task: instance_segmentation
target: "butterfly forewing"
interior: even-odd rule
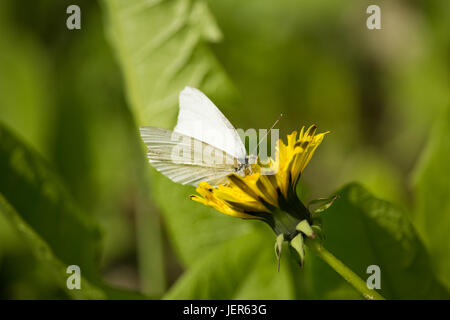
[[[165,129],[153,127],[140,127],[141,136],[148,149],[148,158],[152,166],[175,182],[183,184],[188,184],[196,186],[202,181],[206,181],[214,186],[226,182],[226,176],[230,173],[235,172],[240,166],[238,159],[224,151],[199,140],[180,133]]]
[[[228,120],[209,98],[199,90],[191,87],[186,87],[180,92],[179,99],[179,111],[177,123],[174,131],[194,138],[226,152],[230,155],[244,162],[246,155],[245,147],[237,132],[233,126]]]

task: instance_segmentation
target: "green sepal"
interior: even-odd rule
[[[301,222],[297,224],[296,229],[296,230],[301,232],[307,236],[308,237],[314,238],[315,236],[314,232],[307,220],[305,219],[306,220],[302,220]]]
[[[275,244],[275,251],[277,259],[277,269],[279,272],[280,268],[280,265],[282,249],[282,246],[285,239],[283,233],[282,233],[277,236]]]
[[[290,242],[290,246],[295,250],[296,254],[296,255],[299,259],[299,263],[303,268],[304,263],[304,259],[305,255],[304,250],[304,244],[303,237],[301,233],[298,233]]]
[[[317,214],[322,212],[329,208],[334,202],[338,197],[338,195],[334,195],[328,198],[321,198],[310,201],[307,206],[308,210],[312,212],[313,214]],[[317,205],[317,204],[320,206],[313,210],[312,210],[309,208],[313,205]]]

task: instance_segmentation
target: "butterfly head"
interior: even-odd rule
[[[235,170],[236,173],[242,176],[244,176],[251,175],[253,172],[252,168],[252,164],[256,163],[256,157],[252,155],[250,156],[246,156],[244,160],[243,158],[241,162],[240,160],[239,163]]]

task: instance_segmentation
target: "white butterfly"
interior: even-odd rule
[[[186,184],[197,186],[200,182],[205,181],[214,186],[225,183],[227,175],[234,172],[244,176],[250,169],[249,162],[244,145],[236,130],[209,98],[196,88],[186,87],[180,92],[178,121],[173,131],[155,127],[140,127],[141,138],[148,147],[148,156],[150,164],[173,181],[177,183]]]

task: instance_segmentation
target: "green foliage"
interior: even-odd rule
[[[384,4],[383,29],[376,33],[361,29],[364,4],[355,6],[353,1],[304,1],[170,0],[154,1],[122,0],[82,1],[82,30],[68,31],[61,16],[68,4],[44,0],[34,1],[24,10],[18,2],[10,0],[0,2],[0,226],[0,298],[140,299],[144,298],[187,299],[361,299],[362,295],[336,273],[336,265],[325,263],[306,245],[304,265],[301,269],[285,242],[276,246],[282,257],[279,273],[274,249],[275,235],[264,223],[231,218],[188,199],[195,188],[177,185],[148,166],[136,127],[148,124],[171,129],[176,122],[178,92],[186,85],[201,88],[238,128],[269,127],[281,112],[285,115],[279,125],[281,137],[302,125],[314,123],[322,130],[331,130],[302,177],[300,190],[305,201],[338,191],[333,205],[321,207],[323,246],[365,281],[369,264],[381,266],[381,295],[391,299],[449,299],[450,279],[449,241],[450,221],[448,166],[449,152],[448,71],[445,51],[448,47],[448,14],[444,2],[430,1],[420,6],[410,3]],[[82,267],[82,291],[66,290],[66,266],[74,263]],[[414,195],[405,186],[414,167]]]
[[[72,202],[64,187],[54,173],[40,157],[9,132],[4,126],[0,126],[0,177],[0,192],[21,216],[23,220],[41,236],[43,240],[47,242],[57,256],[67,265],[78,264],[88,279],[96,277],[98,272],[97,267],[99,259],[100,232],[97,225],[90,216],[82,213]]]
[[[408,220],[405,212],[388,202],[376,198],[359,185],[353,184],[345,187],[337,193],[339,196],[333,205],[323,213],[324,232],[326,236],[324,246],[361,277],[365,280],[369,276],[366,272],[368,265],[378,265],[381,270],[381,293],[384,297],[394,299],[424,299],[449,298],[448,294],[436,279],[431,266],[429,257],[415,230]],[[316,267],[314,273],[316,278],[322,277],[328,268]],[[326,290],[332,285],[332,281],[319,285]]]
[[[0,193],[0,211],[15,228],[16,228],[20,235],[28,243],[36,257],[49,269],[56,278],[62,288],[66,290],[69,295],[76,299],[102,299],[106,298],[105,292],[99,288],[93,285],[84,277],[81,278],[82,290],[68,290],[66,286],[67,275],[66,271],[67,265],[55,256],[52,250],[42,238],[31,228],[5,199]],[[78,260],[72,260],[76,262]]]
[[[213,41],[219,38],[220,34],[215,26],[204,1],[163,1],[148,5],[139,1],[105,0],[103,4],[106,14],[107,25],[106,29],[121,64],[127,87],[128,97],[137,125],[173,126],[176,117],[178,92],[186,85],[200,87],[207,91],[225,88],[228,84],[214,57],[205,45],[205,41]],[[144,249],[139,252],[148,257],[142,272],[152,279],[149,290],[155,290],[155,286],[164,277],[162,268],[155,265],[160,256],[152,254],[161,249],[157,218],[155,214],[146,224],[138,223],[139,239],[145,239],[142,235],[154,235],[151,241],[155,250],[147,250],[148,241],[140,242]],[[164,287],[160,284],[161,290],[156,289],[159,294]],[[147,267],[152,264],[151,270]]]
[[[207,93],[212,92],[217,96],[223,90],[228,93],[229,84],[222,70],[206,44],[211,41],[217,41],[221,35],[214,22],[204,0],[189,0],[157,1],[151,4],[136,0],[103,0],[104,6],[107,13],[107,32],[119,58],[127,85],[128,99],[135,115],[135,119],[139,125],[156,125],[167,127],[173,125],[177,114],[177,108],[178,94],[184,86],[189,85],[200,88]]]
[[[48,68],[50,62],[44,51],[42,44],[33,37],[21,37],[20,31],[12,27],[11,19],[1,7],[9,5],[4,2],[0,7],[0,70],[2,70],[0,77],[0,120],[13,129],[20,131],[23,137],[34,147],[42,152],[49,151],[46,142],[51,132],[51,123],[49,115],[53,115],[55,111],[52,98],[48,93],[53,87],[52,78]]]
[[[272,237],[269,232],[252,232],[231,239],[200,255],[193,265],[170,290],[164,298],[169,299],[293,299],[293,289],[289,274],[285,269],[277,273],[273,258]]]
[[[104,284],[99,275],[100,231],[97,222],[74,204],[60,180],[44,160],[16,137],[2,125],[0,129],[0,189],[0,211],[28,244],[36,257],[55,276],[60,287],[76,299],[133,298],[142,298],[140,294],[119,290]],[[82,290],[67,290],[66,282],[68,275],[65,268],[70,265],[78,265],[82,272]]]

